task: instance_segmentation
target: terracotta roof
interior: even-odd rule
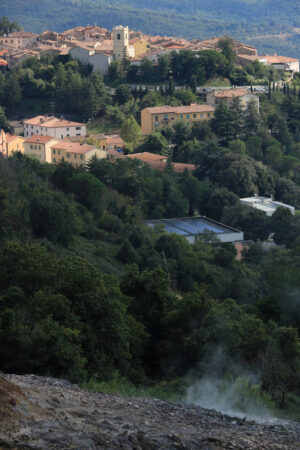
[[[107,140],[107,144],[109,145],[110,144],[119,144],[123,146],[125,145],[124,141],[121,137],[117,136],[106,136]]]
[[[8,143],[18,137],[19,136],[8,134],[10,133],[6,133],[5,137],[6,143]]]
[[[190,104],[192,105],[182,106],[173,107],[171,106],[164,106],[152,107],[144,108],[148,111],[153,114],[162,113],[175,113],[177,114],[199,112],[212,112],[216,109],[214,107],[204,104],[201,105],[197,104]]]
[[[91,145],[76,143],[66,141],[62,141],[57,143],[50,147],[53,149],[65,150],[68,153],[72,153],[83,154],[88,152],[91,150],[96,149],[96,147]]]
[[[123,159],[127,157],[127,156],[124,155],[116,150],[112,149],[108,149],[107,151],[107,155],[117,159]]]
[[[173,170],[177,173],[182,173],[186,170],[190,171],[194,171],[195,170],[197,166],[193,164],[179,163],[172,163]],[[167,162],[161,161],[150,161],[146,163],[149,164],[152,169],[161,171],[165,170],[166,166],[167,166]]]
[[[236,97],[244,96],[245,95],[250,94],[252,93],[245,89],[224,89],[226,90],[217,91],[213,91],[215,97],[229,98]]]
[[[24,141],[27,143],[33,143],[44,144],[51,141],[52,140],[57,138],[46,136],[34,135]]]
[[[263,56],[267,61],[268,63],[273,64],[282,64],[292,62],[296,62],[300,60],[288,57],[283,56],[271,55],[263,55]]]
[[[8,64],[9,63],[5,60],[1,58],[0,59],[0,66],[7,66]]]
[[[128,155],[128,158],[137,159],[138,159],[144,162],[159,161],[163,161],[167,159],[166,156],[161,155],[147,152],[142,152],[144,153],[139,153]]]
[[[86,124],[70,121],[63,118],[57,118],[53,116],[45,116],[41,115],[35,117],[31,119],[24,120],[24,124],[34,125],[38,125],[43,126],[48,128],[69,127],[79,126],[83,126]]]
[[[9,51],[8,49],[2,49],[4,50],[0,50],[0,56],[2,56],[10,52]]]

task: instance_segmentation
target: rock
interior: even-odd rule
[[[1,375],[0,382],[0,449],[55,449],[124,450],[166,450],[170,449],[193,450],[205,449],[210,450],[226,449],[257,450],[274,450],[278,449],[289,450],[300,449],[299,438],[300,425],[291,422],[258,424],[252,421],[224,415],[219,412],[190,405],[171,403],[156,399],[126,398],[117,394],[103,394],[88,392],[66,381],[32,375]]]

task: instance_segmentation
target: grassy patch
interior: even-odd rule
[[[96,392],[107,393],[117,393],[129,397],[158,398],[164,400],[178,402],[184,402],[184,384],[182,380],[176,379],[168,382],[164,381],[153,384],[136,386],[126,379],[118,376],[115,376],[114,378],[108,381],[97,381],[92,379],[82,385],[83,388]]]
[[[110,134],[116,131],[117,130],[119,130],[120,126],[119,122],[110,120],[106,117],[102,117],[94,120],[89,123],[87,127],[87,134],[97,134],[101,133]]]
[[[231,85],[230,81],[226,78],[220,77],[214,77],[208,80],[207,80],[204,86],[211,87],[230,87]]]

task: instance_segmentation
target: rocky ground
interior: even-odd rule
[[[0,379],[0,449],[115,449],[155,450],[160,449],[204,449],[208,450],[227,449],[292,449],[300,449],[300,426],[292,423],[284,424],[261,424],[227,416],[212,410],[153,399],[127,398],[123,396],[88,392],[65,381],[31,375],[19,376],[1,374]]]

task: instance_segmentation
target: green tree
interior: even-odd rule
[[[129,86],[125,85],[121,85],[117,87],[115,94],[115,98],[117,102],[121,105],[123,105],[127,102],[131,100],[132,100],[133,97],[130,89]]]
[[[132,151],[135,146],[138,142],[141,136],[141,128],[138,124],[133,116],[130,116],[122,125],[120,132],[120,135],[125,142],[130,151]]]
[[[143,151],[159,154],[159,155],[170,156],[171,152],[171,150],[165,137],[159,132],[154,132],[146,136],[144,142],[142,146]]]

